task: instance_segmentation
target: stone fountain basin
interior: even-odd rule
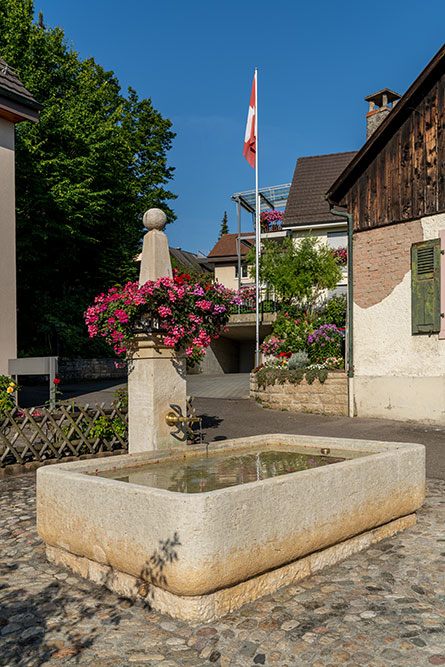
[[[195,456],[205,452],[205,447],[128,455],[61,464],[40,468],[37,473],[37,526],[39,535],[51,549],[93,561],[137,578],[149,580],[158,587],[179,596],[202,596],[234,585],[414,512],[423,504],[425,491],[425,448],[418,444],[369,441],[273,434],[227,441],[210,445],[211,451],[238,449],[272,443],[277,446],[304,446],[310,454],[319,454],[322,447],[330,447],[333,457],[346,450],[366,452],[370,455],[327,466],[204,493],[184,494],[95,476],[95,472],[132,467],[171,458]]]

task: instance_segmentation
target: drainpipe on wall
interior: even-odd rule
[[[348,379],[348,417],[354,417],[354,388],[353,384],[354,372],[353,341],[353,224],[352,215],[346,212],[338,211],[334,209],[332,204],[330,204],[330,213],[347,220],[348,234],[348,257],[347,261],[348,275],[348,299],[347,297],[348,309],[347,315],[348,321],[348,367],[347,371]]]

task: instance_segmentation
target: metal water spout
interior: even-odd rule
[[[192,406],[193,396],[187,400],[187,414],[184,415],[180,406],[174,404],[170,404],[171,410],[166,414],[165,419],[166,422],[169,427],[176,427],[176,431],[171,431],[172,436],[181,441],[185,442],[195,435],[188,426],[194,423],[199,423],[199,443],[202,444],[202,418],[196,416]]]

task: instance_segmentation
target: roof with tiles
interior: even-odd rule
[[[228,259],[237,256],[237,241],[238,233],[228,233],[230,234],[225,234],[219,239],[207,257],[211,260],[227,258]],[[246,255],[251,247],[254,243],[254,231],[247,233],[241,233],[241,237],[250,237],[250,239],[242,239],[240,245],[241,255]]]
[[[11,67],[0,57],[0,94],[7,96],[12,96],[15,98],[21,98],[21,103],[35,108],[40,109],[42,105],[40,105],[22,83],[13,68]]]
[[[329,212],[329,204],[323,198],[329,188],[348,165],[356,154],[356,151],[347,152],[298,158],[283,219],[283,227],[316,224],[336,221],[335,217]]]
[[[174,248],[170,247],[169,249],[171,257],[175,259],[181,266],[189,270],[199,272],[211,272],[212,270],[207,260],[207,257],[201,257],[191,252],[185,251],[180,248]]]

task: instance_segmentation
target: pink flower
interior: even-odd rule
[[[201,300],[196,302],[196,306],[201,309],[206,311],[210,310],[212,306],[212,302],[204,299]]]
[[[172,311],[171,311],[170,307],[164,306],[159,306],[158,311],[162,318],[163,316],[164,318],[170,315],[172,315]]]

